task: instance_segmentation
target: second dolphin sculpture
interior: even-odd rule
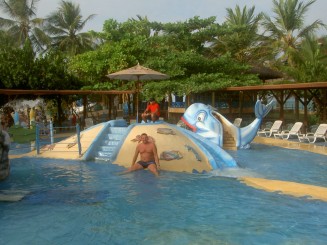
[[[264,117],[269,113],[273,106],[274,101],[272,101],[266,105],[262,104],[262,103],[259,99],[255,105],[255,113],[256,119],[252,123],[245,127],[241,128],[237,127],[212,107],[201,103],[195,103],[188,107],[181,119],[192,131],[206,138],[221,147],[223,147],[223,142],[224,134],[228,134],[232,136],[235,142],[236,149],[248,148],[250,144],[256,135]]]

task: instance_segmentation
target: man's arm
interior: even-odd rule
[[[135,163],[137,159],[139,152],[139,147],[137,146],[135,150],[134,156],[132,162],[131,166],[133,166]]]
[[[149,105],[148,104],[144,112],[144,113],[148,113],[151,112],[150,109]]]
[[[155,162],[157,166],[158,170],[160,168],[160,164],[158,155],[157,150],[157,148],[155,144],[153,142],[153,151]]]

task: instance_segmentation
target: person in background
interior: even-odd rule
[[[32,107],[29,113],[30,123],[30,127],[31,129],[35,127],[36,112],[34,107]]]
[[[1,125],[0,130],[7,130],[6,122],[3,120],[1,120]]]
[[[74,112],[72,115],[72,126],[76,126],[77,120],[77,118]]]
[[[10,163],[8,155],[9,155],[10,145],[10,138],[9,134],[5,131],[1,129],[0,130],[0,180],[2,180],[6,178],[9,174],[10,170]]]
[[[143,112],[141,116],[144,123],[150,120],[153,122],[157,121],[159,119],[160,115],[160,107],[158,103],[156,102],[154,98],[151,98],[147,107],[144,112]]]

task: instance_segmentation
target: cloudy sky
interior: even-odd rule
[[[226,8],[230,8],[234,9],[236,5],[251,7],[255,5],[256,13],[262,11],[268,14],[271,13],[272,0],[69,0],[80,5],[82,16],[85,18],[92,13],[97,15],[89,22],[84,31],[91,29],[97,31],[101,31],[104,21],[111,18],[123,23],[129,18],[136,18],[137,15],[144,17],[146,16],[150,21],[167,22],[185,21],[195,16],[200,16],[200,18],[215,16],[218,23],[222,23],[226,15]],[[327,24],[327,0],[316,0],[316,2],[311,6],[307,15],[306,22],[310,23],[317,19],[321,20]],[[56,10],[62,0],[39,0],[37,15],[39,17],[45,17],[51,12]],[[327,31],[322,31],[325,36]],[[308,0],[302,0],[304,3]]]

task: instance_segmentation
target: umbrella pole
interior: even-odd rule
[[[136,123],[140,122],[138,121],[139,113],[139,76],[137,76],[136,92]]]
[[[138,123],[139,110],[138,106],[139,108],[138,102],[139,98],[138,97],[138,91],[136,94],[136,123]]]

